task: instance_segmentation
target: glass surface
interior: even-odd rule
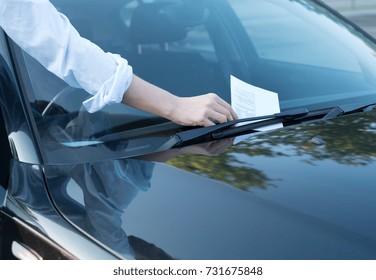
[[[66,15],[82,35],[97,44],[106,51],[119,54],[128,59],[137,75],[179,96],[190,96],[214,91],[230,103],[230,74],[252,84],[278,93],[282,110],[295,107],[320,108],[365,100],[376,101],[376,50],[374,42],[352,26],[328,11],[314,1],[256,0],[159,1],[113,0],[79,1],[53,0],[53,4]],[[35,98],[36,116],[44,146],[47,161],[51,163],[64,162],[77,162],[131,156],[158,150],[178,128],[165,120],[147,113],[119,104],[108,106],[96,114],[89,114],[81,109],[82,101],[90,96],[82,90],[72,88],[48,72],[25,53],[24,55]]]

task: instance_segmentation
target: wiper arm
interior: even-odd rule
[[[376,104],[371,104],[368,102],[359,102],[357,103],[345,104],[334,107],[322,118],[327,120],[338,117],[342,115],[361,110],[364,111],[371,110],[375,109]]]

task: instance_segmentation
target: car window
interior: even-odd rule
[[[191,96],[213,91],[231,103],[230,74],[254,85],[278,93],[281,110],[297,107],[319,108],[357,101],[362,98],[371,99],[375,97],[376,79],[376,50],[374,42],[343,20],[332,14],[315,1],[261,0],[246,1],[236,0],[209,0],[205,1],[155,0],[136,1],[132,0],[94,1],[52,0],[58,10],[67,15],[80,34],[107,51],[119,54],[128,60],[134,71],[138,76],[179,96]],[[53,161],[77,161],[66,149],[71,149],[65,144],[71,141],[79,141],[82,146],[88,141],[98,141],[98,135],[112,134],[111,139],[119,132],[123,138],[127,131],[167,122],[148,113],[120,104],[107,106],[97,114],[90,115],[82,109],[82,102],[90,96],[82,90],[70,87],[50,73],[24,52],[23,57],[34,96],[31,100],[38,112],[41,134],[52,138],[61,149],[52,148],[47,153]],[[147,151],[154,149],[170,135],[163,132],[164,136],[153,134],[151,138],[127,140],[128,152],[139,147],[148,146]],[[103,157],[117,157],[125,154],[105,151]],[[99,124],[91,126],[94,130],[89,132],[83,124],[88,122]],[[79,159],[98,157],[98,154],[84,152],[85,156]],[[90,149],[100,149],[97,145]]]

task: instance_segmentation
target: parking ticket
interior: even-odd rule
[[[231,85],[231,104],[234,110],[237,114],[239,118],[244,118],[268,115],[271,115],[280,112],[279,99],[277,93],[261,88],[254,86],[239,79],[231,75],[230,79]],[[256,130],[263,131],[279,128],[282,127],[282,124],[276,124],[274,125],[270,125],[265,127],[259,128]],[[234,144],[239,142],[245,137],[240,137],[234,140]],[[245,125],[243,123],[239,125]]]

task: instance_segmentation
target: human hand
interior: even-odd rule
[[[183,154],[192,154],[210,156],[217,156],[224,152],[228,148],[233,144],[234,138],[228,138],[224,139],[219,140],[202,143],[192,145],[180,148],[176,148],[167,150],[145,155],[139,156],[138,159],[143,160],[153,161],[160,162],[166,162],[171,159]]]
[[[180,153],[188,154],[194,154],[210,156],[217,156],[224,152],[225,150],[233,144],[234,138],[228,138],[224,139],[219,139],[221,140],[207,142],[193,145],[184,147],[180,149]]]
[[[210,126],[215,124],[215,122],[222,123],[233,120],[238,118],[235,112],[231,106],[217,95],[213,93],[206,94],[192,97],[178,97],[176,101],[170,117],[171,120],[179,124],[189,126]]]

